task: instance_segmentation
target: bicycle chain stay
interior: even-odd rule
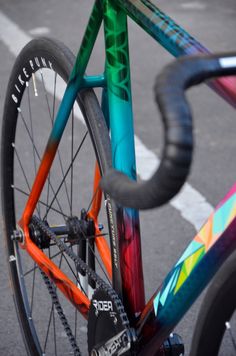
[[[61,240],[57,238],[56,234],[50,229],[50,227],[37,217],[33,216],[31,220],[31,224],[36,225],[36,227],[57,245],[61,252],[67,254],[75,263],[77,267],[81,270],[92,280],[96,283],[96,287],[101,289],[105,291],[109,296],[119,312],[119,316],[121,321],[124,328],[123,332],[128,336],[123,343],[123,349],[125,353],[131,346],[130,340],[135,340],[134,332],[130,329],[129,325],[129,321],[123,305],[120,299],[114,289],[105,282],[103,280],[98,274],[93,270],[78,256]],[[69,340],[75,356],[81,355],[80,351],[77,345],[68,322],[58,299],[55,287],[52,283],[48,276],[42,271],[41,271],[43,279],[52,298],[52,300]],[[113,355],[117,354],[116,351],[112,352],[112,351],[107,355]],[[112,340],[107,340],[104,346],[112,342]],[[102,345],[98,348],[97,350],[100,356],[99,349],[102,350]],[[120,349],[119,356],[123,353]],[[115,340],[117,335],[114,335]]]

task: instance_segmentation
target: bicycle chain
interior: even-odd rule
[[[62,241],[55,234],[45,223],[36,216],[32,216],[31,223],[37,226],[37,228],[56,244],[60,250],[68,255],[83,272],[95,282],[97,287],[105,290],[109,295],[116,307],[119,312],[119,315],[122,321],[122,325],[123,325],[125,329],[129,329],[129,321],[123,305],[120,299],[114,289],[110,286],[93,270]],[[56,309],[65,331],[69,339],[72,348],[74,352],[74,355],[79,356],[81,355],[80,351],[70,327],[57,296],[55,286],[46,275],[42,270],[43,278],[51,296]]]
[[[44,272],[40,269],[40,270],[42,277],[51,296],[53,305],[54,305],[60,319],[70,343],[73,350],[75,356],[82,356],[79,348],[77,345],[76,341],[66,317],[63,311],[63,309],[60,303],[57,295],[55,286],[50,280]]]

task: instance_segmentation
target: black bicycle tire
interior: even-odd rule
[[[13,292],[13,297],[27,352],[32,355],[40,355],[39,350],[32,336],[32,329],[30,326],[30,322],[27,318],[25,309],[17,271],[16,264],[9,261],[10,256],[14,256],[14,247],[10,237],[12,233],[12,227],[15,226],[15,219],[13,190],[11,188],[11,182],[13,182],[13,153],[12,142],[14,142],[15,133],[17,118],[17,107],[22,97],[22,93],[18,94],[17,101],[19,102],[14,104],[12,96],[15,91],[15,85],[16,79],[19,75],[29,59],[33,56],[46,57],[54,60],[60,75],[67,81],[72,70],[75,58],[71,51],[62,42],[48,38],[39,38],[33,40],[25,46],[17,58],[11,74],[6,95],[3,119],[1,147],[2,208],[4,231],[11,284]],[[82,90],[77,99],[84,116],[91,137],[102,174],[111,166],[111,150],[108,130],[99,104],[94,92],[91,90]],[[113,207],[110,208],[108,216],[109,228],[112,221],[114,231],[116,220]]]
[[[218,355],[221,343],[225,330],[225,322],[229,320],[236,308],[236,250],[228,258],[214,278],[204,298],[198,317],[193,337],[190,356],[206,356],[204,355],[214,356]]]

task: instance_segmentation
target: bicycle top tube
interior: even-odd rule
[[[192,55],[202,53],[210,53],[210,51],[180,26],[170,17],[162,11],[154,4],[148,0],[116,0],[115,3],[142,28],[158,42],[164,48],[174,56],[178,57],[182,55]],[[207,84],[215,91],[233,106],[236,107],[236,78],[220,78]],[[116,17],[111,20],[116,22]]]

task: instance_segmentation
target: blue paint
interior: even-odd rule
[[[112,157],[113,165],[117,170],[121,171],[126,174],[132,179],[136,179],[136,167],[135,163],[134,142],[134,136],[133,121],[132,108],[131,103],[123,100],[118,97],[112,93],[110,93],[109,101],[110,123],[111,132],[112,152]]]
[[[222,233],[226,227],[231,216],[231,214],[235,207],[236,203],[236,194],[233,194],[230,198],[221,208],[216,211],[213,220],[213,235],[218,235]]]
[[[78,91],[80,87],[80,81],[79,80],[75,81],[69,82],[65,92],[57,114],[51,134],[49,140],[58,141],[60,141],[61,137],[63,133],[71,112],[72,108],[77,96]]]
[[[200,242],[193,240],[188,246],[186,250],[184,252],[180,259],[178,261],[176,265],[176,266],[183,262],[190,256],[195,252],[204,246],[205,245],[200,243]]]
[[[81,83],[81,88],[89,88],[104,87],[106,86],[106,82],[104,74],[99,74],[101,75],[88,76],[84,76],[84,77]]]

